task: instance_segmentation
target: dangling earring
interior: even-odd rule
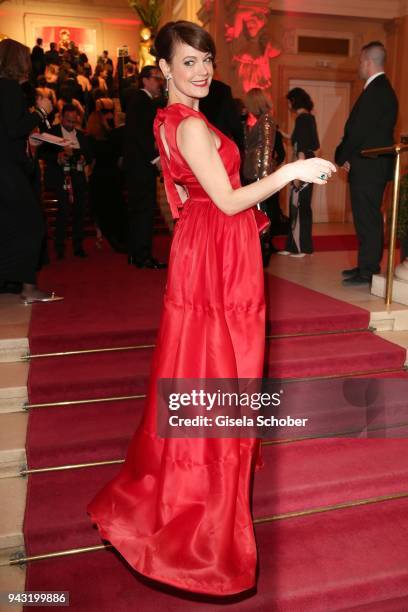
[[[172,78],[171,75],[168,75],[164,78],[166,78],[165,95],[167,97],[168,97],[169,89],[169,80]]]

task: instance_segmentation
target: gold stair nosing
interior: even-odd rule
[[[272,522],[275,521],[314,515],[332,511],[350,508],[384,502],[408,498],[408,491],[370,498],[355,500],[319,507],[285,513],[258,518],[253,520],[254,525]]]
[[[147,397],[146,394],[138,394],[136,395],[124,396],[120,396],[100,398],[95,398],[79,400],[70,400],[58,402],[54,402],[40,403],[35,404],[25,403],[23,407],[26,410],[38,408],[64,406],[73,405],[88,404],[101,403],[113,401],[121,401],[135,399],[143,399]]]
[[[22,476],[26,476],[32,474],[51,472],[64,471],[72,469],[78,469],[90,467],[97,467],[109,465],[122,464],[125,462],[125,459],[116,459],[112,460],[108,460],[76,464],[69,464],[50,467],[42,468],[36,468],[30,469],[25,466],[20,470],[19,475]]]
[[[25,465],[20,470],[19,475],[23,477],[32,474],[63,471],[74,469],[78,469],[119,464],[124,464],[125,458],[118,459],[106,460],[94,462],[87,462],[76,464],[68,464],[39,468],[29,468]],[[324,434],[320,434],[315,436],[307,436],[296,438],[273,440],[263,440],[260,446],[266,446],[302,442],[310,440],[322,439],[346,436],[355,433],[359,433],[361,429],[338,432],[332,432]],[[383,429],[394,429],[408,426],[408,422],[404,422],[391,425],[382,424],[372,427],[366,429],[366,431],[379,431]]]
[[[325,330],[310,332],[303,332],[283,334],[270,335],[266,336],[266,339],[278,339],[285,338],[306,337],[310,337],[330,335],[339,335],[363,332],[373,333],[376,330],[370,326],[369,327],[363,328],[346,329],[338,330]]]
[[[131,350],[155,348],[156,344],[143,344],[139,345],[116,347],[101,348],[87,349],[83,349],[50,353],[46,353],[32,354],[28,353],[25,355],[20,357],[20,360],[27,361],[38,358],[42,358],[62,356],[67,356],[98,353],[107,352],[127,351]]]
[[[107,352],[112,352],[155,348],[156,344],[143,344],[139,345],[103,348],[83,349],[46,353],[32,354],[28,353],[20,357],[20,360],[27,361],[32,359],[52,357],[77,355]],[[331,330],[310,332],[269,335],[265,336],[265,340],[296,337],[318,336],[364,332],[373,332],[375,328],[369,327],[367,328],[359,328],[343,330]]]
[[[345,379],[357,377],[370,377],[370,375],[406,371],[408,371],[408,363],[398,368],[390,368],[372,371],[360,371],[327,375],[312,377],[286,378],[268,378],[269,382],[274,383],[285,383],[310,382],[322,380],[326,380]],[[56,402],[39,403],[35,404],[26,403],[22,406],[26,410],[34,408],[74,405],[80,404],[99,403],[111,401],[115,401],[133,399],[143,399],[147,397],[146,393],[137,395],[109,397],[107,398],[95,398],[80,400],[71,400]]]
[[[328,512],[380,503],[408,498],[408,492],[401,492],[399,493],[357,500],[297,511],[262,517],[253,519],[253,525],[257,525],[275,522],[276,521],[315,515]],[[15,558],[10,558],[9,565],[20,565],[35,561],[43,560],[92,552],[114,548],[112,544],[97,545],[60,551],[25,557],[20,554],[15,555]]]

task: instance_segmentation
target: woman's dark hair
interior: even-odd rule
[[[290,102],[294,111],[300,108],[304,108],[309,112],[313,110],[314,105],[312,100],[308,93],[302,88],[297,87],[290,90],[286,97]]]
[[[31,70],[31,61],[29,48],[22,44],[12,39],[3,39],[0,43],[0,77],[2,77],[20,81],[27,79]]]
[[[180,20],[175,22],[169,22],[162,27],[155,38],[154,47],[153,52],[157,60],[164,59],[170,63],[174,54],[176,44],[183,43],[188,45],[199,51],[211,54],[214,61],[216,52],[215,44],[210,34],[200,26],[192,22]]]
[[[72,104],[73,97],[72,92],[70,87],[65,86],[61,88],[60,93],[60,99],[64,101],[64,102],[68,104]]]
[[[64,105],[61,112],[61,116],[63,116],[68,112],[74,112],[78,114],[78,110],[76,106],[70,103],[66,103],[68,104],[64,104]]]

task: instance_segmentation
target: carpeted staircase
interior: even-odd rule
[[[255,474],[253,512],[259,555],[259,576],[257,592],[222,600],[191,596],[156,584],[136,575],[114,551],[108,548],[28,562],[26,590],[69,590],[72,610],[113,612],[120,611],[236,610],[284,612],[331,612],[338,611],[403,612],[408,610],[408,462],[406,425],[392,429],[393,439],[384,439],[384,430],[370,432],[373,437],[265,441],[262,450],[265,467]],[[142,413],[155,333],[158,325],[165,274],[161,271],[136,270],[125,264],[124,257],[106,251],[93,253],[87,261],[61,261],[43,273],[42,282],[65,295],[64,303],[34,307],[30,335],[31,354],[127,347],[123,350],[32,358],[29,382],[30,413],[27,450],[29,481],[24,531],[27,557],[102,545],[84,509],[91,498],[117,471]],[[405,350],[374,335],[368,328],[368,312],[278,278],[267,276],[268,328],[266,375],[275,378],[303,379],[361,375],[405,378]],[[158,255],[165,256],[166,240],[158,244]]]

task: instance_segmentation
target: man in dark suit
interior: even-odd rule
[[[56,43],[52,42],[51,41],[49,51],[45,52],[44,57],[45,63],[47,66],[52,64],[53,65],[58,65],[58,67],[61,63],[61,58],[58,52]]]
[[[132,89],[138,89],[138,74],[133,63],[127,63],[125,66],[125,74],[119,81],[119,92],[122,112],[126,112],[126,103],[127,97],[132,95]],[[129,88],[131,90],[129,93]]]
[[[45,62],[44,51],[42,45],[44,40],[38,37],[36,40],[36,44],[33,48],[31,54],[31,58],[32,68],[34,80],[40,75],[44,74],[45,66]]]
[[[361,156],[361,150],[369,148],[391,146],[395,140],[393,134],[398,112],[398,102],[394,91],[384,72],[386,52],[381,42],[373,42],[364,46],[361,50],[359,76],[366,81],[363,91],[354,106],[346,124],[342,141],[336,150],[335,161],[349,173],[350,191],[353,217],[359,246],[357,267],[343,271],[343,284],[349,286],[369,284],[373,275],[379,272],[383,249],[383,218],[381,210],[382,199],[387,181],[392,178],[393,158],[385,156],[370,158]]]
[[[145,66],[139,76],[139,89],[133,89],[127,99],[126,110],[126,124],[124,132],[124,167],[127,179],[128,199],[128,262],[140,268],[161,268],[166,266],[158,261],[152,256],[153,222],[156,203],[156,181],[157,173],[156,164],[159,158],[154,139],[153,124],[157,108],[155,100],[160,96],[163,78],[160,70],[154,66]]]
[[[67,104],[62,108],[61,119],[61,124],[55,126],[49,131],[53,135],[64,138],[70,143],[63,149],[54,145],[46,144],[41,147],[40,156],[46,161],[45,174],[45,183],[48,188],[55,192],[58,202],[58,208],[56,217],[55,238],[55,247],[58,259],[64,259],[66,228],[71,206],[72,208],[72,238],[74,255],[80,257],[86,257],[83,245],[84,216],[87,198],[87,189],[86,168],[92,161],[87,139],[81,130],[75,128],[78,119],[76,107],[71,104]]]
[[[104,50],[102,54],[98,59],[97,63],[105,66],[108,65],[112,67],[113,69],[113,62],[111,58],[109,56],[109,52],[106,50]]]
[[[205,115],[212,125],[216,127],[223,133],[230,138],[235,141],[240,151],[244,151],[244,137],[243,128],[237,106],[234,101],[230,87],[223,82],[216,79],[213,79],[210,85],[209,94],[204,98],[200,100],[200,111]]]

